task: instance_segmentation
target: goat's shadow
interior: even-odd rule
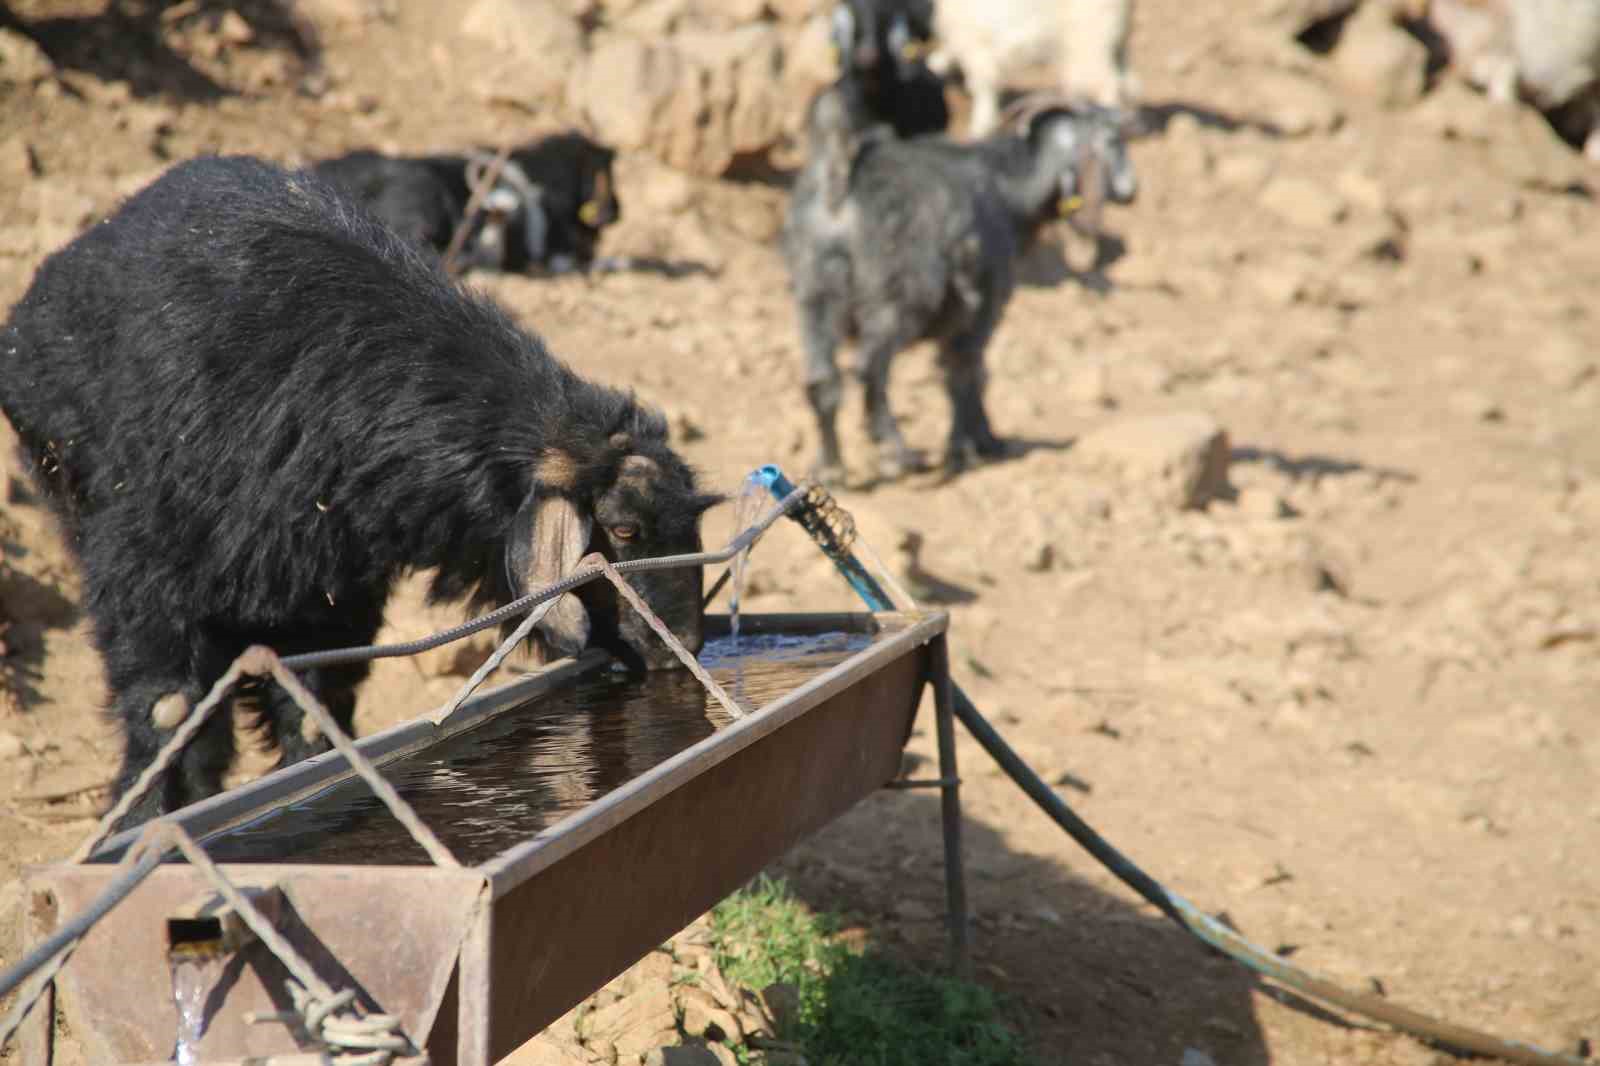
[[[201,70],[163,40],[163,25],[185,18],[212,18],[223,8],[243,14],[254,32],[253,47],[285,47],[314,69],[320,62],[322,48],[313,23],[296,12],[292,0],[225,0],[186,11],[171,0],[159,0],[131,11],[124,0],[114,0],[97,14],[49,16],[28,21],[0,5],[0,27],[10,28],[32,39],[58,68],[85,73],[105,82],[126,82],[134,97],[166,96],[196,102],[212,102],[237,93]]]
[[[1325,477],[1364,473],[1372,474],[1386,481],[1413,483],[1418,480],[1417,475],[1410,471],[1393,467],[1371,465],[1360,461],[1316,454],[1294,455],[1275,449],[1242,446],[1232,449],[1230,459],[1235,463],[1264,465],[1294,481],[1317,480]]]
[[[1076,438],[1030,438],[1009,436],[1003,438],[1004,452],[1000,455],[968,460],[963,464],[951,467],[938,457],[923,455],[924,465],[920,468],[893,475],[885,475],[875,471],[863,474],[852,473],[839,488],[863,494],[893,485],[934,488],[945,486],[964,475],[1023,459],[1036,452],[1064,452],[1076,445]]]
[[[23,710],[31,709],[43,699],[38,687],[42,680],[46,630],[70,628],[78,622],[78,607],[54,587],[12,566],[0,566],[0,649],[0,688],[10,689],[20,700]],[[20,560],[29,553],[21,545],[0,539],[0,559]]]
[[[1173,119],[1181,115],[1189,116],[1204,128],[1232,133],[1247,129],[1273,140],[1284,138],[1283,130],[1273,122],[1252,118],[1242,118],[1202,105],[1180,100],[1157,103],[1147,103],[1140,106],[1134,119],[1139,136],[1164,134]]]
[[[696,260],[671,259],[653,256],[613,256],[598,258],[588,272],[595,275],[632,273],[654,275],[673,280],[688,277],[704,277],[713,278],[720,275],[720,271]]]
[[[1106,272],[1109,267],[1126,255],[1127,245],[1117,234],[1102,231],[1094,234],[1078,234],[1074,237],[1067,237],[1074,245],[1087,241],[1093,242],[1088,264],[1080,269],[1069,260],[1068,248],[1058,240],[1039,240],[1018,262],[1017,280],[1021,286],[1031,288],[1055,288],[1072,281],[1099,295],[1107,295],[1116,287]]]
[[[1192,1049],[1233,1066],[1267,1066],[1271,1059],[1252,1004],[1253,978],[1245,969],[1204,946],[1148,907],[1137,907],[1068,872],[1062,861],[1074,847],[1064,834],[1050,858],[1014,851],[1007,843],[1010,828],[989,823],[968,808],[962,824],[972,968],[975,979],[999,992],[1005,1013],[1021,1029],[1039,1064],[1102,1062],[1176,1063],[1190,1060]],[[773,870],[809,905],[863,926],[874,947],[935,972],[946,960],[940,802],[933,792],[886,791],[866,800],[774,864]],[[933,777],[931,767],[921,766],[910,776]],[[926,707],[918,729],[932,730]]]

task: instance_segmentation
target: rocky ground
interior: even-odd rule
[[[1571,1052],[1600,1036],[1600,740],[1600,327],[1596,173],[1531,111],[1494,107],[1462,86],[1387,20],[1358,15],[1338,41],[1295,42],[1291,3],[1140,0],[1134,43],[1154,134],[1135,146],[1140,202],[1109,214],[1113,255],[1100,271],[1065,234],[1039,248],[991,351],[991,414],[1016,456],[962,476],[873,484],[864,432],[845,437],[855,482],[839,494],[871,542],[915,591],[950,607],[957,677],[1018,748],[1091,822],[1171,888],[1314,971],[1450,1019]],[[769,460],[802,473],[815,445],[799,384],[799,346],[774,240],[799,102],[826,63],[807,4],[656,0],[563,14],[516,5],[324,0],[299,5],[321,38],[320,65],[295,53],[305,35],[269,4],[180,3],[136,34],[93,0],[8,0],[29,35],[0,29],[0,187],[0,304],[20,297],[41,257],[171,161],[201,151],[250,151],[293,162],[363,144],[411,150],[525,136],[581,119],[617,142],[624,218],[602,249],[675,268],[561,280],[473,277],[587,374],[628,385],[669,409],[685,451],[724,488]],[[1009,997],[1041,1061],[1091,1064],[1431,1063],[1442,1053],[1287,1001],[1191,943],[1070,845],[966,740],[961,743],[977,974]],[[13,483],[0,514],[0,677],[0,912],[13,913],[20,867],[65,856],[102,803],[117,741],[99,716],[104,682],[85,635],[74,568],[26,487]],[[813,905],[850,914],[889,948],[932,963],[942,955],[937,804],[925,794],[891,792],[867,802],[779,864]],[[850,609],[852,598],[797,533],[780,529],[753,556],[752,609]],[[364,696],[357,724],[366,732],[430,706],[454,689],[461,661],[384,662]],[[915,350],[896,363],[893,399],[913,443],[937,452],[947,417],[931,354]],[[424,611],[409,592],[392,614],[393,632],[418,632],[453,614]],[[656,1001],[671,977],[671,960],[644,963],[625,991]],[[595,1056],[601,1045],[554,1033],[526,1054]],[[623,1028],[604,1040],[624,1062],[648,1049]],[[611,96],[595,87],[600,60],[627,74]],[[486,44],[517,17],[516,48]],[[706,539],[720,543],[732,518],[712,514]],[[910,747],[931,760],[929,728]]]

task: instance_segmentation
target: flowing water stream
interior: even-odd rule
[[[736,534],[755,523],[765,512],[771,501],[771,496],[764,482],[753,474],[746,478],[735,500],[734,529]],[[733,560],[730,597],[730,626],[734,650],[737,654],[740,631],[740,610],[745,588],[745,580],[752,544],[740,551]]]
[[[168,955],[173,999],[178,1018],[174,1057],[179,1066],[194,1066],[199,1062],[198,1047],[205,1030],[204,1009],[208,991],[214,986],[228,958],[219,951],[186,945],[175,949]]]

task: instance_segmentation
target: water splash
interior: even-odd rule
[[[176,947],[168,954],[174,1004],[178,1020],[174,1059],[181,1066],[196,1066],[200,1062],[198,1048],[205,1029],[204,1011],[208,992],[214,987],[227,957],[209,944],[185,944]]]
[[[771,499],[770,494],[764,482],[753,474],[746,478],[735,501],[734,514],[734,527],[735,535],[756,522],[764,514]],[[732,574],[730,598],[730,630],[737,652],[740,630],[740,607],[743,597],[749,556],[752,546],[747,546],[737,554],[732,562]]]

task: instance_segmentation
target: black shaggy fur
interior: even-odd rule
[[[169,734],[151,724],[151,705],[172,692],[195,704],[244,647],[262,642],[285,654],[372,642],[393,580],[410,569],[437,568],[432,597],[500,603],[519,593],[537,514],[553,498],[593,521],[589,549],[617,559],[699,550],[698,517],[716,498],[698,492],[692,472],[667,445],[664,420],[624,393],[584,381],[490,302],[450,283],[435,263],[316,177],[240,156],[182,162],[44,263],[0,334],[0,400],[83,568],[85,598],[127,743],[116,791],[125,790]],[[234,752],[228,716],[218,715],[126,825],[213,794]],[[670,656],[602,581],[581,591],[596,643],[637,665],[663,665]],[[700,571],[678,570],[640,576],[641,593],[691,648],[700,646]],[[260,694],[262,727],[288,764],[324,747],[303,738],[300,712],[276,690]],[[309,671],[305,678],[348,731],[365,664]]]
[[[537,211],[542,215],[542,247],[531,247],[520,216],[508,219],[503,242],[482,242],[486,218],[476,218],[461,257],[464,266],[482,266],[510,271],[587,269],[593,262],[602,230],[622,217],[613,177],[614,150],[575,132],[550,136],[514,150],[507,161],[538,190],[538,204],[528,204],[520,187],[503,179],[499,186],[519,200],[518,212]],[[312,169],[368,206],[381,220],[415,243],[443,254],[464,214],[472,191],[468,179],[469,157],[462,155],[392,157],[364,149],[317,163]]]
[[[923,55],[932,39],[933,7],[931,0],[841,0],[833,12],[832,38],[842,78],[854,82],[872,119],[889,125],[900,138],[942,132],[948,127],[950,117],[942,80],[927,68]]]

